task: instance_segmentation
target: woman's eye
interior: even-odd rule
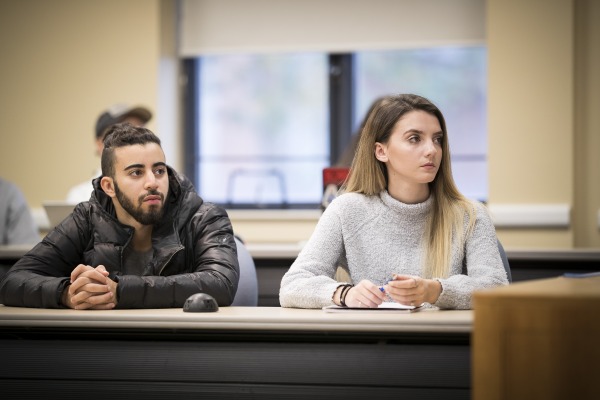
[[[435,143],[442,144],[443,142],[443,137],[439,136],[441,137],[437,137],[434,139]]]
[[[414,143],[418,142],[420,139],[419,137],[415,135],[416,136],[412,136],[408,138],[409,142]]]
[[[162,175],[166,174],[166,169],[162,168],[155,170],[155,174],[158,175]]]

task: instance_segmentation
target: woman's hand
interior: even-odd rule
[[[345,298],[345,302],[348,307],[371,308],[376,308],[385,301],[386,295],[380,290],[378,286],[367,280],[363,280],[349,290]]]
[[[442,291],[442,287],[438,280],[420,278],[417,276],[395,274],[392,280],[387,283],[384,287],[386,293],[395,301],[404,305],[419,306],[425,302],[432,304],[436,302]]]

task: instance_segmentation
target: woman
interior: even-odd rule
[[[281,282],[280,303],[282,307],[317,308],[332,305],[376,308],[385,300],[415,306],[427,303],[445,309],[470,309],[472,291],[508,284],[507,276],[499,253],[494,225],[482,203],[468,200],[459,192],[452,178],[448,140],[445,122],[441,111],[427,99],[412,94],[385,97],[368,115],[345,187],[345,193],[334,200],[321,217],[313,234]],[[341,283],[333,279],[339,265],[346,270],[353,282]]]

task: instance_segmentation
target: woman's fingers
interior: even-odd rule
[[[385,293],[381,292],[378,286],[367,280],[364,280],[352,288],[346,297],[346,304],[352,307],[369,308],[377,308],[385,299]]]
[[[416,306],[421,304],[425,301],[426,295],[426,289],[427,287],[425,279],[416,276],[402,275],[394,275],[394,279],[384,286],[386,291],[395,301],[405,305],[412,305]]]

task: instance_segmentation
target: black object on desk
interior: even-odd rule
[[[197,293],[190,296],[185,302],[183,308],[183,312],[216,312],[219,308],[217,303],[215,299],[211,296],[205,293]]]

